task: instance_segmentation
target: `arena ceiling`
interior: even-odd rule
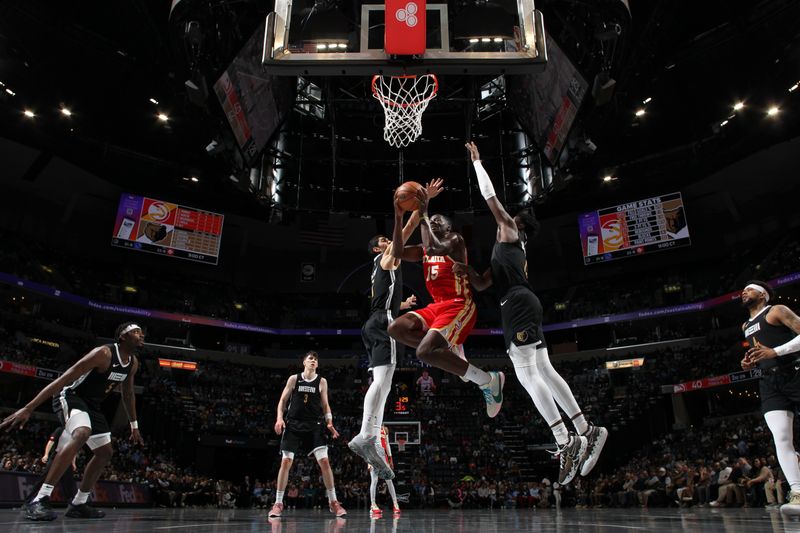
[[[190,13],[203,23],[193,42],[169,21],[170,2],[138,0],[111,3],[70,1],[6,0],[0,6],[0,134],[71,160],[129,191],[156,194],[244,215],[268,217],[270,209],[229,178],[240,171],[228,154],[210,155],[205,149],[214,138],[222,141],[228,127],[214,96],[199,105],[183,83],[199,73],[213,82],[271,7],[270,0],[186,2]],[[543,215],[679,188],[748,153],[798,135],[800,91],[788,91],[800,78],[800,3],[789,0],[692,2],[667,0],[630,2],[631,20],[610,63],[602,65],[596,54],[598,4],[604,9],[613,2],[537,1],[550,31],[590,79],[605,67],[617,83],[609,103],[584,102],[573,135],[570,155],[556,170],[556,186],[538,200]],[[371,99],[362,79],[331,79],[325,90],[355,96],[321,121],[293,113],[285,127],[294,143],[305,142],[306,178],[296,185],[302,198],[301,209],[347,211],[360,215],[388,211],[387,193],[397,181],[378,181],[360,162],[366,154],[396,169],[397,153],[380,142],[381,110]],[[404,152],[408,177],[444,176],[456,192],[449,208],[464,211],[473,207],[462,145],[465,131],[485,144],[487,154],[508,153],[497,146],[513,125],[507,111],[465,125],[465,117],[475,101],[443,98],[427,111],[438,120],[426,122],[425,141]],[[487,80],[453,79],[450,95]],[[349,138],[338,150],[330,151],[330,133]],[[506,181],[515,175],[512,158],[505,158]],[[781,110],[776,117],[765,114],[773,105]],[[158,112],[170,115],[166,124],[157,118]],[[732,110],[737,101],[744,101],[744,109]],[[34,118],[22,114],[24,108],[35,112]]]

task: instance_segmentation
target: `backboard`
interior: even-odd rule
[[[348,76],[424,74],[513,74],[534,73],[543,70],[547,60],[544,27],[541,13],[535,9],[534,0],[499,0],[473,3],[454,0],[424,5],[425,53],[411,56],[390,55],[385,50],[385,3],[372,0],[276,0],[274,11],[268,15],[264,40],[263,64],[270,75],[294,75]],[[389,16],[403,16],[406,6],[414,12],[424,3],[419,0],[408,0],[408,4]]]

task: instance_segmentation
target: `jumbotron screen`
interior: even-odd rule
[[[120,247],[217,265],[218,261],[224,216],[220,214],[201,210],[151,198],[127,194],[122,194],[119,204],[111,246]]]
[[[580,215],[578,221],[585,265],[691,245],[689,230],[681,193],[676,192],[601,209]]]

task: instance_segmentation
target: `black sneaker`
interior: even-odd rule
[[[37,501],[31,503],[25,504],[25,518],[34,521],[51,521],[57,518],[57,515],[52,510],[49,497],[45,496]]]
[[[92,507],[87,504],[83,504],[77,505],[70,503],[65,514],[65,516],[72,518],[98,519],[105,517],[105,512],[101,510]]]
[[[587,450],[580,467],[580,472],[581,476],[587,476],[592,470],[597,463],[606,442],[608,436],[608,432],[606,428],[598,426],[591,426],[585,435],[588,442]]]

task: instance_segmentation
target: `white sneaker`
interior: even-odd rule
[[[588,443],[586,454],[583,458],[580,468],[580,476],[587,476],[595,466],[603,449],[608,436],[608,430],[604,427],[594,426],[590,426],[589,430],[585,433]]]
[[[791,491],[789,497],[788,502],[782,505],[780,508],[781,513],[788,515],[800,516],[800,492]]]
[[[487,414],[490,418],[494,418],[499,412],[502,406],[503,400],[503,389],[505,381],[504,372],[490,371],[491,381],[487,384],[480,387],[486,402],[486,408]]]
[[[389,480],[393,479],[396,476],[386,461],[383,453],[378,451],[380,447],[376,436],[365,438],[358,434],[348,443],[348,447],[355,453],[361,457],[374,468],[379,478]]]

